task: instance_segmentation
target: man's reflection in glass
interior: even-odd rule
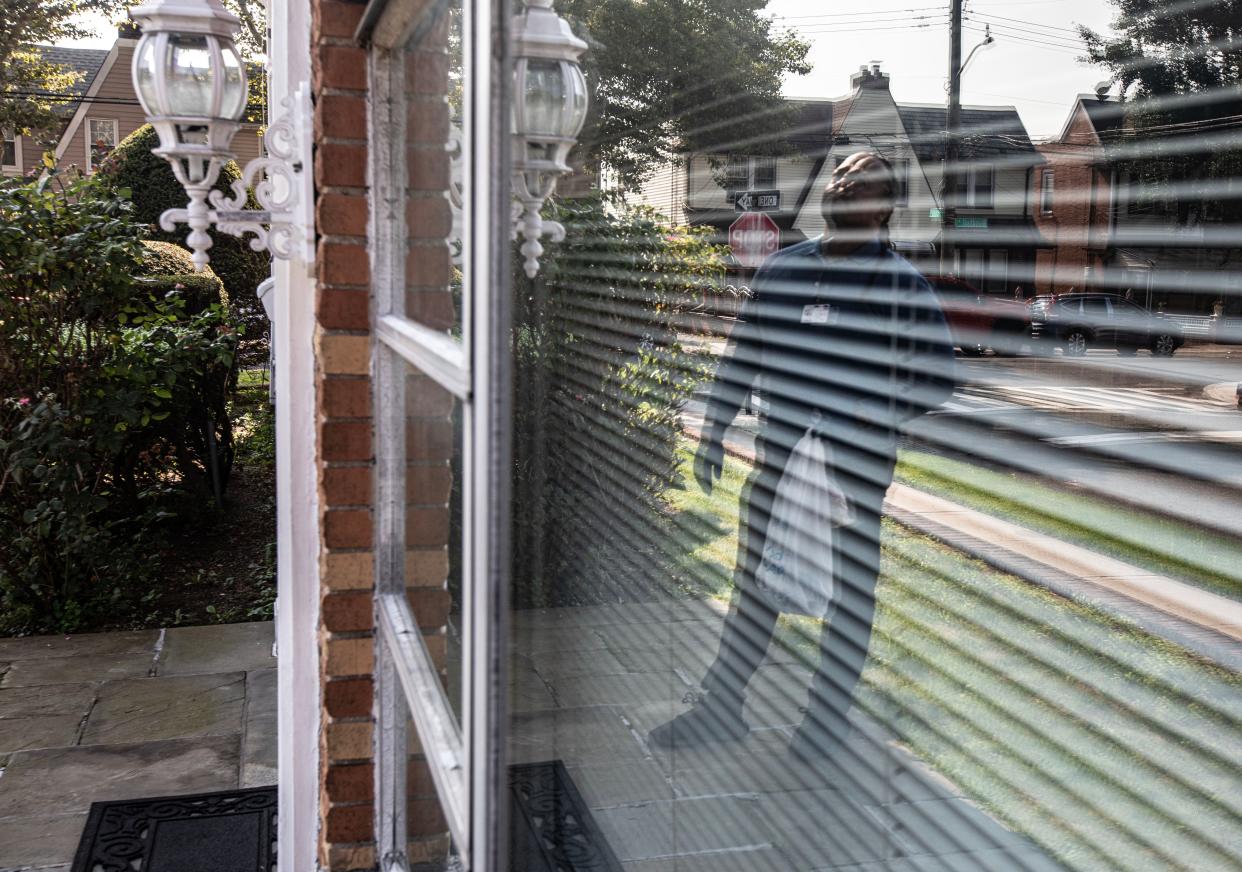
[[[734,598],[722,632],[718,654],[697,691],[686,698],[694,707],[648,734],[653,746],[668,749],[743,739],[750,730],[743,718],[744,690],[764,657],[779,613],[754,583],[767,535],[774,492],[794,446],[815,420],[835,459],[832,472],[854,508],[854,524],[832,531],[835,595],[822,629],[819,666],[811,682],[808,710],[790,747],[797,756],[812,763],[831,757],[848,735],[847,711],[866,658],[874,614],[882,504],[894,473],[897,431],[902,423],[940,404],[952,391],[952,343],[936,295],[917,271],[888,245],[888,224],[894,208],[896,181],[891,165],[876,153],[858,152],[839,163],[821,201],[829,232],[774,254],[760,267],[715,378],[695,463],[695,479],[709,493],[723,468],[725,432],[756,386],[765,397],[765,414],[756,441],[756,463],[743,493]]]

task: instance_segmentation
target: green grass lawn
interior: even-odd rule
[[[856,704],[976,801],[1073,870],[1218,870],[1242,868],[1242,685],[1237,676],[1207,664],[1171,644],[1001,572],[887,521],[875,636]],[[738,494],[749,464],[728,457],[723,479],[709,498],[692,481],[687,446],[682,467],[688,485],[668,496],[673,533],[687,549],[678,566],[683,585],[701,595],[727,597],[736,546]],[[782,618],[779,641],[813,663],[819,626],[810,618]],[[1098,512],[1116,524],[1106,505]],[[984,479],[974,478],[981,499]]]
[[[903,451],[897,471],[897,480],[998,517],[1158,573],[1234,598],[1242,598],[1242,544],[1226,536],[1149,513],[1127,505],[1051,487],[1020,474],[999,472],[956,460],[916,451]]]

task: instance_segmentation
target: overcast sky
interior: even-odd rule
[[[968,0],[963,56],[983,39],[984,22],[991,23],[996,44],[977,52],[963,76],[963,101],[968,104],[1016,106],[1033,139],[1058,135],[1076,94],[1091,93],[1106,74],[1100,69],[1080,62],[1081,42],[1073,31],[1077,23],[1106,31],[1114,10],[1108,0]],[[948,53],[947,0],[878,0],[826,3],[821,0],[771,0],[767,11],[812,43],[810,58],[814,68],[809,76],[789,78],[785,87],[787,95],[801,97],[837,97],[847,92],[849,75],[864,63],[879,62],[891,78],[891,88],[898,102],[944,103]],[[75,44],[105,49],[112,45],[112,30],[103,19],[93,19],[98,36]]]

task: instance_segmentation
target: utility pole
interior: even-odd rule
[[[953,237],[956,228],[957,182],[959,175],[961,105],[960,96],[963,0],[950,0],[951,6],[948,105],[943,168],[942,173],[942,224],[940,262],[940,273],[946,276],[955,272],[955,244]]]

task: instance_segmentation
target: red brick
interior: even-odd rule
[[[420,627],[433,630],[441,627],[446,623],[451,605],[451,597],[448,591],[442,588],[417,588],[407,590],[407,597],[410,603],[411,609]]]
[[[323,89],[362,90],[367,89],[367,72],[366,53],[362,48],[354,46],[321,45],[317,48],[314,68],[317,92]]]
[[[321,411],[326,416],[336,418],[358,418],[370,416],[370,383],[368,379],[346,378],[325,378],[322,383],[321,400]]]
[[[321,425],[321,456],[324,461],[357,461],[370,460],[372,455],[371,424],[363,422],[326,422]]]
[[[407,164],[408,186],[413,190],[437,192],[447,190],[449,179],[449,153],[441,147],[432,147],[408,149],[409,157]]]
[[[443,505],[448,502],[452,483],[452,472],[447,464],[414,466],[407,468],[406,483],[406,499],[408,504],[429,505]]]
[[[406,258],[405,272],[407,284],[414,286],[423,286],[443,288],[449,284],[451,273],[451,260],[447,245],[441,244],[432,246],[421,246],[412,248]]]
[[[373,470],[368,466],[363,467],[332,467],[324,470],[322,491],[326,505],[330,507],[357,506],[368,505],[371,501],[373,482]]]
[[[368,201],[365,196],[334,193],[322,193],[318,198],[316,215],[317,229],[322,235],[356,236],[364,237],[367,233],[368,213]]]
[[[331,94],[317,96],[314,116],[315,124],[315,137],[317,141],[324,139],[353,139],[365,141],[367,126],[367,106],[365,97]]]
[[[410,100],[408,104],[406,139],[407,143],[413,145],[445,145],[449,139],[450,123],[449,106],[440,96]]]
[[[368,804],[353,806],[331,806],[326,813],[325,837],[328,842],[358,842],[371,840],[374,836],[372,806]]]
[[[452,424],[443,418],[438,417],[427,419],[408,419],[406,426],[406,436],[407,440],[406,457],[410,460],[449,460],[454,454],[454,437]]]
[[[429,799],[411,799],[407,806],[407,824],[408,832],[411,837],[418,837],[438,834],[446,831],[447,825],[439,801],[433,797]]]
[[[329,548],[361,548],[370,547],[373,543],[373,529],[370,511],[359,509],[336,509],[325,512],[323,518],[324,544]]]
[[[354,678],[328,681],[324,687],[324,707],[330,718],[366,717],[372,713],[374,690],[371,678]]]
[[[370,281],[370,267],[368,250],[364,244],[349,244],[321,241],[318,248],[317,259],[321,265],[320,280],[325,283],[343,285],[368,285]]]
[[[406,53],[405,76],[406,93],[415,94],[441,95],[447,92],[449,61],[447,53],[424,50],[413,50]]]
[[[455,402],[454,395],[427,376],[412,373],[406,381],[406,402],[407,414],[411,417],[447,417],[452,413]]]
[[[368,631],[373,628],[372,595],[365,591],[343,593],[330,593],[322,599],[322,621],[325,628],[332,632]]]
[[[352,39],[365,7],[361,4],[340,2],[333,0],[321,0],[314,5],[315,12],[312,40],[317,41],[324,37],[330,37]]]
[[[369,762],[360,764],[334,765],[329,767],[325,783],[329,801],[335,803],[369,801],[373,795],[373,766]]]
[[[435,798],[437,794],[434,782],[430,773],[429,767],[425,760],[411,757],[407,759],[406,787],[408,798]]]
[[[433,507],[427,508],[407,507],[405,511],[406,544],[411,547],[423,547],[447,543],[449,530],[449,510],[445,507]]]
[[[447,238],[451,232],[452,218],[449,202],[441,194],[421,197],[412,197],[406,200],[406,215],[408,234],[411,238]]]
[[[363,330],[370,328],[370,296],[367,290],[346,290],[334,288],[326,288],[321,285],[319,290],[318,319],[320,326],[329,329],[352,330]]]
[[[366,187],[367,149],[362,145],[331,143],[318,144],[315,150],[315,181],[318,186]]]
[[[429,292],[415,292],[406,294],[406,312],[409,317],[428,327],[438,330],[448,330],[456,324],[456,309],[451,294],[446,291],[433,291]]]

